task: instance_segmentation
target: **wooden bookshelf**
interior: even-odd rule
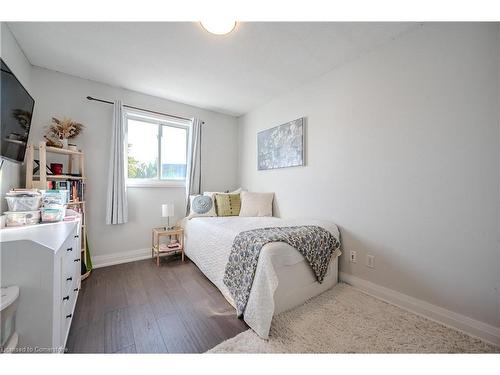
[[[45,142],[41,142],[39,143],[43,143],[46,150],[46,152],[59,154],[68,155],[83,155],[83,151],[72,150],[54,147],[48,146],[46,146]],[[41,146],[40,145],[38,146],[34,146],[34,150],[39,150]]]
[[[26,155],[26,188],[31,189],[47,189],[47,181],[67,180],[86,181],[84,162],[85,156],[83,151],[71,150],[47,146],[45,142],[41,141],[38,145],[28,144]],[[81,240],[82,248],[82,259],[86,267],[87,230],[86,219],[87,221],[86,200],[71,200],[66,207],[70,208],[76,208],[82,214],[80,235],[82,236]],[[65,155],[68,157],[66,167],[69,174],[61,175],[55,175],[47,174],[47,154],[54,154]],[[34,160],[37,152],[40,166],[38,175],[33,175]],[[73,167],[78,168],[78,176],[72,175]],[[90,270],[81,276],[82,280],[89,276]]]
[[[52,175],[48,174],[47,176],[46,174],[46,180],[86,180],[84,179],[86,178],[82,177],[67,175]],[[33,179],[37,179],[40,180],[41,176],[33,175]]]

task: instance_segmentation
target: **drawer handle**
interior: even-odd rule
[[[79,235],[75,235],[74,238],[79,238]]]
[[[80,289],[76,288],[72,291],[76,292]]]
[[[72,277],[69,277],[65,280],[68,281],[72,281]]]
[[[62,301],[69,300],[69,295],[64,297],[63,298],[62,300],[64,300]]]
[[[66,251],[71,251],[74,249],[71,247],[66,249],[68,250]]]
[[[66,314],[66,319],[73,317],[72,316],[72,314],[68,314],[67,316]]]
[[[73,262],[78,262],[81,260],[78,258],[73,260],[75,261]]]

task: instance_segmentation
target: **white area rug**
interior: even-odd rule
[[[372,297],[346,284],[342,283],[293,310],[280,314],[273,319],[269,340],[262,340],[252,330],[248,330],[220,344],[209,351],[209,353],[471,353],[500,352],[499,348],[460,332],[449,328]]]

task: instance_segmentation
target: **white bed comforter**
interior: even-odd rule
[[[220,291],[234,307],[234,303],[223,281],[224,272],[234,239],[240,232],[257,228],[308,225],[318,225],[331,232],[334,237],[339,240],[339,232],[337,226],[331,222],[316,220],[283,219],[272,217],[197,217],[189,220],[184,218],[180,224],[185,229],[185,253]],[[296,249],[283,242],[268,243],[262,248],[250,296],[245,310],[244,321],[260,336],[267,339],[275,309],[274,295],[279,283],[277,269],[284,266],[290,266],[303,262],[305,267],[309,267],[304,258]],[[341,252],[337,250],[332,257],[332,262]]]

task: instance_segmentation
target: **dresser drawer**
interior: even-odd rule
[[[61,256],[62,256],[63,267],[62,268],[62,276],[64,282],[66,278],[76,275],[74,274],[79,275],[80,273],[81,252],[79,246],[80,243],[78,238],[75,238],[76,231],[73,231],[71,235],[67,239],[64,243],[60,251],[62,252]]]
[[[69,300],[65,301],[61,304],[60,327],[60,344],[64,345],[67,338],[70,327],[72,321],[74,308],[76,300],[77,292],[72,292],[69,296]]]
[[[61,299],[65,305],[74,293],[78,290],[80,283],[80,262],[75,262],[74,259],[70,259],[67,263],[63,262],[61,276]]]
[[[73,268],[74,270],[73,275],[68,277],[64,282],[62,288],[62,292],[60,304],[60,339],[61,345],[65,344],[66,339],[69,331],[73,316],[75,306],[79,290],[80,280],[80,273],[79,262],[77,263],[78,267],[74,266]]]
[[[81,263],[81,257],[80,252],[78,249],[76,252],[74,251],[70,254],[62,259],[62,277],[66,276],[66,277],[74,275],[75,273],[78,274],[80,273]]]
[[[61,298],[63,302],[67,302],[68,300],[78,287],[78,277],[80,276],[74,273],[70,276],[66,277],[64,281],[63,280],[62,285],[61,292],[62,290]]]
[[[73,285],[72,289],[68,290],[68,294],[63,298],[65,298],[62,302],[62,318],[67,321],[68,320],[67,316],[73,313],[73,309],[76,301],[76,297],[78,293],[78,289],[74,286]]]

